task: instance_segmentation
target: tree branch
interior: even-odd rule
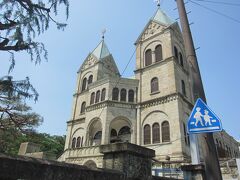
[[[31,48],[31,46],[30,48],[31,44],[18,43],[17,41],[16,45],[12,46],[1,46],[1,42],[0,45],[0,50],[5,51],[19,51],[26,50]]]
[[[0,30],[6,30],[16,26],[18,23],[14,21],[10,21],[10,23],[8,23],[4,24],[0,22]]]

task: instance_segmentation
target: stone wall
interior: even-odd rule
[[[142,178],[127,178],[123,173],[119,171],[100,169],[93,170],[88,168],[84,166],[70,164],[53,161],[38,159],[28,157],[18,156],[14,157],[5,155],[0,153],[0,180],[15,180],[19,179],[24,180],[65,180],[111,180],[145,180]],[[169,178],[153,177],[152,180],[167,180]],[[146,179],[146,180],[150,180],[152,179]]]
[[[7,156],[3,154],[0,154],[0,180],[14,180],[18,179],[39,180],[72,180],[70,179],[78,180],[76,179],[83,180],[111,180],[109,179],[119,180],[124,179],[123,173],[115,171],[98,169],[100,170],[91,170],[84,166],[82,166],[58,162],[31,158],[29,157],[24,157],[20,156],[14,157]]]

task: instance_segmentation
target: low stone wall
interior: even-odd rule
[[[82,166],[52,161],[19,156],[13,157],[2,154],[0,154],[0,180],[15,180],[19,179],[36,180],[113,180],[111,179],[118,180],[123,180],[124,178],[123,173],[115,171],[99,169],[100,170],[92,170],[84,166]]]
[[[121,172],[113,170],[100,169],[94,170],[88,168],[84,166],[70,164],[54,161],[45,160],[41,159],[37,159],[29,157],[18,156],[14,157],[2,154],[0,154],[0,180],[15,180],[19,179],[24,180],[152,180],[170,180],[169,178],[153,177],[149,179],[135,178],[128,178]]]

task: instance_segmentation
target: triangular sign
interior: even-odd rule
[[[202,133],[213,132],[222,131],[222,125],[220,120],[210,108],[199,98],[196,102],[191,114],[188,120],[188,132],[189,134],[198,133]]]

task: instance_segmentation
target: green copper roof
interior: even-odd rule
[[[169,18],[159,7],[157,11],[155,14],[152,19],[153,20],[157,21],[158,22],[166,25],[170,25],[174,23],[174,21]]]
[[[104,40],[102,40],[94,50],[92,53],[95,57],[96,55],[96,58],[100,59],[99,60],[110,55],[110,53],[105,43],[104,44]]]

